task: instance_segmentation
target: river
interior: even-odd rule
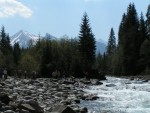
[[[150,113],[150,82],[145,82],[141,80],[132,80],[128,79],[111,77],[107,77],[107,79],[106,81],[102,81],[103,83],[103,85],[95,86],[90,86],[83,90],[87,93],[93,93],[98,95],[99,99],[95,101],[81,101],[81,106],[85,106],[89,109],[89,113],[93,112],[91,113]]]

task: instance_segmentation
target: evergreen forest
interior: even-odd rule
[[[138,74],[146,75],[150,75],[150,5],[148,6],[146,15],[141,13],[138,17],[134,3],[130,3],[128,7],[126,12],[122,16],[122,20],[120,20],[120,24],[118,27],[118,34],[115,34],[113,27],[114,26],[110,26],[110,34],[108,34],[108,42],[105,54],[100,53],[96,54],[96,42],[95,37],[90,24],[90,20],[87,13],[84,13],[81,21],[79,33],[76,38],[71,38],[67,36],[64,36],[58,39],[50,40],[46,38],[40,38],[35,43],[31,42],[27,48],[21,48],[18,42],[13,45],[15,46],[11,46],[9,33],[6,32],[5,26],[1,26],[0,37],[0,68],[2,69],[7,68],[9,75],[14,75],[20,71],[21,73],[25,71],[27,72],[27,76],[29,76],[33,70],[37,72],[39,77],[51,77],[54,71],[58,71],[62,74],[60,75],[79,77],[99,78],[102,79],[104,75],[117,75],[119,76],[124,75],[128,76],[133,75],[140,75]],[[115,35],[117,35],[117,40]]]

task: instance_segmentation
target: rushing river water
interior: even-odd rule
[[[97,86],[90,86],[86,89],[83,90],[88,93],[93,93],[98,95],[99,97],[99,99],[95,101],[83,101],[81,102],[81,106],[85,106],[89,109],[89,113],[91,113],[90,110],[94,112],[95,113],[150,113],[150,82],[145,82],[141,80],[132,80],[119,78],[111,77],[107,77],[107,79],[106,81],[102,81],[103,83],[103,85]]]

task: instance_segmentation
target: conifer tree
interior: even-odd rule
[[[51,48],[51,41],[47,40],[46,39],[45,44],[42,50],[41,62],[40,67],[40,74],[44,77],[49,77],[47,76],[51,75],[52,71],[52,67],[51,62],[52,62],[52,58],[51,55],[52,57]]]
[[[112,66],[114,64],[112,64],[114,53],[115,55],[116,49],[116,41],[115,34],[113,28],[111,28],[110,35],[109,36],[107,48],[106,53],[107,58],[106,56],[107,60],[107,65],[108,69],[107,67],[107,71],[110,75],[113,71]]]
[[[127,28],[125,23],[126,21],[126,14],[124,13],[122,17],[122,19],[119,27],[118,36],[118,41],[117,50],[116,54],[117,52],[117,57],[118,57],[116,61],[116,65],[115,63],[116,67],[116,68],[115,71],[116,69],[116,74],[119,75],[122,73],[123,67],[123,55],[124,51],[123,50],[124,41],[125,37],[124,39],[124,33],[125,33]]]
[[[111,28],[110,35],[108,41],[107,50],[107,54],[108,56],[113,54],[116,50],[116,41],[115,34],[113,28]]]
[[[79,51],[81,55],[83,70],[83,71],[87,71],[91,70],[93,65],[95,61],[95,54],[96,48],[94,35],[93,35],[91,27],[90,27],[88,15],[85,13],[83,16],[83,17],[80,30],[79,37]]]
[[[21,54],[21,50],[18,42],[14,44],[13,52],[14,60],[15,64],[18,65],[20,58]]]
[[[1,38],[0,43],[0,47],[3,54],[5,53],[6,41],[6,35],[4,26],[2,26],[1,31],[0,38],[1,36],[0,40]]]
[[[146,26],[142,12],[141,15],[139,23],[139,35],[137,36],[139,36],[137,40],[137,49],[138,53],[137,51],[138,55],[137,53],[138,58],[137,65],[137,73],[141,73],[142,70],[143,72],[143,67],[144,67],[142,62],[143,58],[143,54],[142,56],[143,52],[141,55],[140,51],[141,53],[141,48],[142,50],[145,46],[145,44],[143,44],[146,39],[147,39],[147,35]]]
[[[118,45],[121,46],[122,44],[122,37],[126,29],[125,23],[126,19],[126,14],[124,13],[122,17],[122,19],[119,27],[118,38],[119,38],[118,41]]]
[[[139,50],[141,45],[144,41],[146,38],[147,40],[147,33],[146,29],[146,25],[142,12],[141,15],[139,23],[139,36],[138,41],[139,47],[138,51]]]
[[[0,48],[3,54],[6,55],[10,54],[12,51],[11,44],[10,46],[10,41],[9,34],[6,34],[4,26],[2,26],[0,37],[1,37],[0,44]]]
[[[140,58],[138,63],[139,63],[138,65],[139,69],[142,73],[143,74],[150,74],[150,62],[149,58],[150,54],[150,6],[149,4],[148,9],[146,15],[147,18],[145,23],[147,24],[145,25],[144,24],[143,19],[141,19],[140,24],[140,36],[144,37],[145,40],[143,42],[140,49]],[[146,26],[146,28],[144,27]]]
[[[146,39],[141,46],[140,53],[139,67],[139,70],[142,72],[144,72],[144,74],[150,74],[150,58],[149,60],[150,52],[150,40],[148,39]]]
[[[147,10],[146,17],[147,17],[146,24],[148,37],[150,40],[150,5],[149,5]]]
[[[139,46],[138,42],[137,42],[139,38],[138,34],[139,22],[138,18],[134,4],[129,4],[129,6],[127,10],[127,13],[124,19],[123,26],[119,33],[119,48],[121,52],[121,54],[120,54],[122,58],[122,68],[121,72],[124,74],[136,74],[136,65],[138,58],[138,50],[137,50]]]

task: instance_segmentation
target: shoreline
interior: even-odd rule
[[[61,107],[57,105],[61,105],[64,108],[68,109],[68,107],[74,111],[75,112],[79,112],[86,113],[87,109],[88,108],[81,108],[79,104],[80,104],[80,100],[95,100],[99,97],[93,94],[86,94],[83,90],[84,88],[89,86],[90,85],[101,85],[101,81],[100,83],[97,79],[88,80],[84,78],[80,79],[74,78],[61,78],[57,79],[53,78],[46,78],[28,79],[24,79],[11,77],[7,77],[9,78],[5,80],[0,80],[0,108],[0,112],[5,112],[11,110],[12,112],[13,113],[20,112],[24,110],[27,112],[28,111],[32,113],[39,113],[58,112],[52,110],[58,110],[57,107]]]

